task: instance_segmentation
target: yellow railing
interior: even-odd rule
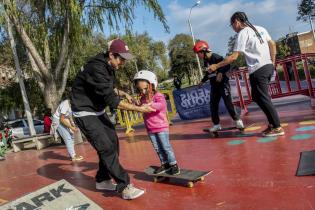
[[[120,125],[126,129],[125,133],[128,135],[129,135],[136,131],[133,128],[134,125],[142,124],[143,122],[143,118],[142,113],[137,112],[135,111],[117,110],[117,114]],[[170,105],[167,110],[167,117],[170,123],[171,123],[171,121],[176,114],[176,109],[173,95],[171,90],[161,90],[160,92],[166,95],[167,101],[169,101]],[[171,110],[168,109],[171,108]]]

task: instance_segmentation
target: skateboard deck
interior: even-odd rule
[[[211,136],[218,137],[220,132],[229,131],[236,130],[240,132],[242,135],[244,132],[245,128],[241,129],[234,127],[225,127],[227,128],[223,128],[217,131],[211,132],[213,131],[211,131],[207,128],[203,129],[204,132],[206,132],[210,133]]]
[[[247,126],[242,129],[240,129],[236,127],[235,126],[222,128],[223,129],[213,132],[210,131],[209,128],[207,128],[203,129],[204,132],[208,132],[213,137],[217,137],[215,138],[219,137],[219,133],[221,132],[224,133],[224,131],[231,131],[235,130],[238,131],[239,134],[236,134],[236,136],[243,137],[250,137],[255,135],[257,135],[253,133],[247,134],[245,134],[244,131],[248,128],[252,127],[256,125],[256,123],[253,123]]]
[[[155,182],[161,181],[167,178],[173,178],[180,179],[186,181],[187,181],[187,187],[191,188],[193,187],[195,182],[204,180],[204,177],[213,172],[214,171],[203,171],[184,169],[180,169],[180,174],[176,175],[171,175],[166,172],[167,173],[157,174],[152,173],[159,167],[157,166],[148,166],[150,167],[146,168],[144,172],[148,175],[151,176],[153,176]]]

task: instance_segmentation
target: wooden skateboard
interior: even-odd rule
[[[209,134],[213,137],[219,137],[219,133],[222,132],[227,131],[231,131],[235,130],[241,132],[239,133],[244,134],[244,132],[245,128],[240,129],[236,127],[227,127],[225,128],[221,128],[220,130],[212,132],[212,130],[211,132],[209,128],[206,128],[202,130],[205,132],[211,133]]]
[[[152,173],[159,167],[157,166],[148,166],[150,167],[146,168],[144,172],[148,175],[153,177],[154,182],[156,183],[160,181],[162,181],[168,178],[174,178],[183,180],[187,182],[187,187],[191,188],[193,187],[195,182],[200,181],[204,181],[205,177],[206,176],[214,171],[201,171],[185,169],[180,169],[180,174],[176,175],[171,175],[166,172],[167,173],[157,174]]]

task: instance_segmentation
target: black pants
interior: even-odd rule
[[[269,95],[268,88],[272,75],[273,75],[274,67],[272,64],[267,64],[254,72],[254,73],[250,74],[250,82],[252,90],[252,98],[262,110],[266,116],[268,120],[269,124],[270,124],[275,128],[281,127],[280,126],[280,120],[277,112],[271,100],[271,96]]]
[[[99,159],[99,169],[96,175],[96,181],[100,182],[111,179],[111,177],[116,181],[117,185],[116,191],[122,192],[126,186],[130,183],[130,179],[128,174],[119,163],[119,143],[115,128],[106,115],[101,116],[87,116],[78,118],[74,118],[76,123],[91,144],[97,152]]]
[[[222,96],[224,103],[229,113],[233,120],[238,120],[240,119],[238,114],[236,111],[232,102],[230,87],[229,81],[227,80],[226,80],[219,83],[214,81],[215,82],[211,82],[211,91],[210,102],[211,116],[213,124],[219,124],[220,120],[219,115],[219,103]]]

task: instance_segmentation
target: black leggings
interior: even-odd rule
[[[224,102],[225,105],[229,113],[233,120],[238,120],[240,119],[238,114],[235,110],[234,106],[232,102],[230,87],[230,85],[228,80],[219,83],[217,82],[211,82],[211,91],[210,102],[211,116],[213,124],[217,125],[220,121],[219,114],[219,103],[221,98],[223,98]]]
[[[280,120],[277,112],[271,100],[271,96],[269,95],[268,88],[270,81],[274,71],[274,67],[272,64],[268,64],[260,68],[251,74],[250,75],[250,82],[252,90],[252,98],[262,110],[266,116],[268,120],[269,124],[270,124],[275,128],[279,128],[280,126]]]

